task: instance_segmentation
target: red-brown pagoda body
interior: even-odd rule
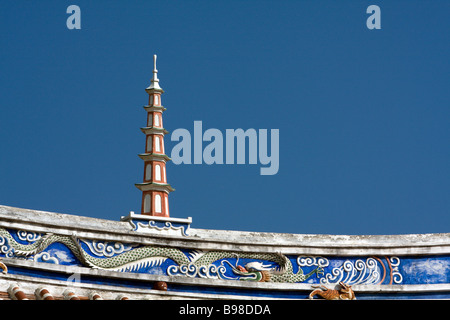
[[[146,136],[145,153],[138,155],[144,162],[144,175],[143,182],[135,185],[142,191],[142,199],[141,214],[154,216],[169,217],[169,210],[168,197],[170,192],[175,190],[167,183],[166,168],[166,162],[171,159],[165,154],[164,141],[164,135],[168,133],[163,127],[162,113],[166,110],[161,103],[161,94],[165,93],[159,85],[159,79],[157,78],[156,59],[156,55],[154,55],[154,65],[153,76],[150,86],[145,90],[149,95],[149,104],[143,107],[147,110],[147,126],[140,129]]]

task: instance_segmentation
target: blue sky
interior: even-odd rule
[[[168,181],[177,190],[170,194],[171,217],[193,217],[192,227],[201,228],[315,234],[392,234],[449,232],[450,220],[450,125],[450,38],[450,1],[235,1],[16,1],[0,3],[0,204],[5,205],[116,220],[132,211],[140,212],[141,194],[134,184],[143,181],[143,161],[136,155],[144,151],[145,137],[139,128],[145,126],[148,95],[144,90],[150,83],[153,65],[152,55],[157,53],[160,84],[163,89],[164,126],[170,132],[182,127],[193,133],[194,120],[202,120],[203,129],[216,128],[225,133],[225,129],[280,129],[280,167],[276,176],[259,175],[260,165],[167,165]],[[66,8],[73,3],[81,8],[81,30],[68,30]],[[366,8],[373,3],[381,8],[381,30],[368,30]],[[167,155],[175,145],[168,134],[165,140]]]

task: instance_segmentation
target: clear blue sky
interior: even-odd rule
[[[194,120],[202,120],[204,129],[280,129],[280,169],[276,176],[260,176],[260,165],[167,165],[167,177],[176,191],[170,194],[171,217],[193,217],[193,228],[204,228],[297,233],[348,234],[388,234],[450,232],[450,1],[235,1],[1,1],[0,11],[0,204],[5,205],[116,220],[132,211],[140,212],[141,192],[133,185],[143,180],[143,161],[136,155],[144,151],[145,137],[139,128],[145,126],[148,94],[143,90],[150,84],[153,54],[157,54],[160,83],[164,91],[164,126],[170,132],[182,127],[192,132]],[[73,3],[81,8],[81,30],[66,29],[67,7]],[[366,8],[372,4],[381,7],[381,30],[368,30]],[[174,145],[168,134],[165,139],[168,156]]]

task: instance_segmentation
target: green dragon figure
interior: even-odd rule
[[[277,282],[303,282],[314,274],[318,275],[323,273],[322,268],[317,267],[308,274],[304,274],[302,269],[299,268],[298,272],[294,273],[291,261],[284,255],[280,253],[240,253],[225,251],[207,251],[207,252],[195,251],[189,259],[181,250],[174,248],[154,246],[149,246],[137,247],[111,257],[95,257],[85,252],[80,243],[79,239],[74,236],[67,236],[52,234],[46,234],[42,236],[36,241],[30,244],[22,244],[17,242],[6,229],[0,227],[0,238],[6,239],[11,247],[14,249],[14,255],[29,257],[41,252],[53,243],[62,243],[69,249],[82,264],[89,267],[115,271],[125,271],[137,266],[152,265],[159,265],[166,260],[170,259],[176,263],[178,270],[185,269],[194,271],[193,275],[197,275],[199,270],[206,270],[211,267],[213,263],[221,259],[234,258],[250,259],[270,261],[279,265],[279,268],[268,268],[259,262],[250,262],[244,267],[237,265],[232,267],[232,271],[239,276],[241,280],[254,281]]]

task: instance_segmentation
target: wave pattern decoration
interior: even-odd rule
[[[336,284],[342,282],[351,285],[383,285],[420,283],[420,281],[433,281],[440,283],[448,280],[447,271],[450,267],[450,256],[418,257],[377,256],[361,257],[354,257],[287,255],[279,253],[234,252],[217,250],[205,251],[159,246],[144,246],[139,244],[114,241],[107,242],[93,239],[85,239],[48,233],[36,233],[23,230],[16,230],[0,228],[0,257],[27,259],[48,263],[82,266],[113,271],[158,274],[194,278],[286,283]],[[416,277],[411,273],[428,275],[428,278]]]

